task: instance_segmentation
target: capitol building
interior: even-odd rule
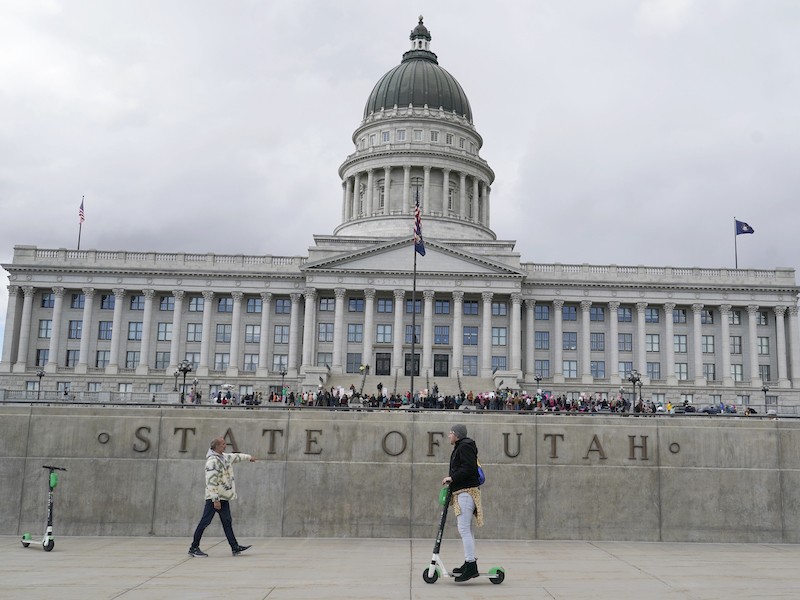
[[[0,392],[7,396],[42,391],[92,398],[172,399],[182,380],[174,375],[183,360],[206,398],[226,385],[241,393],[268,392],[284,384],[295,392],[353,385],[373,394],[378,383],[399,394],[409,390],[413,370],[416,390],[437,386],[444,394],[502,389],[572,396],[632,396],[630,373],[639,372],[642,396],[648,401],[800,406],[800,333],[794,268],[768,270],[631,265],[545,264],[524,259],[515,250],[515,241],[501,239],[491,227],[492,209],[503,210],[503,199],[492,195],[494,172],[480,154],[484,141],[475,126],[467,94],[431,50],[431,34],[420,18],[400,63],[379,79],[367,98],[363,118],[352,135],[352,151],[341,164],[341,222],[330,233],[316,234],[306,256],[192,254],[184,252],[75,250],[16,245],[12,262],[3,266],[9,275],[9,297],[0,368]],[[414,299],[414,210],[418,198],[426,253],[416,257],[416,295]]]

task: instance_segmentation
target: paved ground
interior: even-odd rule
[[[758,544],[684,544],[670,543],[478,541],[479,565],[482,571],[501,564],[506,570],[506,580],[498,586],[483,578],[460,584],[444,579],[426,585],[421,574],[430,559],[433,541],[400,539],[384,540],[271,538],[239,540],[254,547],[240,557],[232,557],[224,538],[208,538],[202,547],[211,556],[203,559],[187,557],[189,539],[163,538],[58,537],[53,552],[45,553],[39,544],[23,549],[17,537],[0,536],[0,599],[121,600],[204,599],[225,600],[330,599],[504,598],[559,599],[676,599],[800,599],[800,545]],[[448,568],[461,565],[460,540],[444,540],[441,554]]]

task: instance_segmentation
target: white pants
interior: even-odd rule
[[[466,562],[475,562],[475,542],[472,528],[473,518],[473,514],[475,510],[475,501],[469,493],[463,492],[458,494],[457,501],[461,509],[461,513],[457,518],[458,531],[461,536],[464,549],[465,557]]]

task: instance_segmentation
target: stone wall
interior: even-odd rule
[[[540,416],[493,413],[332,412],[323,410],[230,410],[194,408],[97,408],[0,406],[0,479],[8,508],[0,513],[0,535],[41,534],[45,518],[47,484],[43,464],[66,467],[55,493],[55,535],[125,535],[190,536],[200,516],[203,502],[203,460],[212,437],[225,434],[230,445],[260,460],[235,466],[238,495],[233,511],[236,531],[241,538],[265,536],[434,538],[440,512],[437,497],[451,451],[446,438],[451,424],[462,421],[478,444],[487,482],[482,489],[486,526],[477,531],[479,538],[740,542],[799,542],[800,531],[800,421],[715,417],[661,417]],[[223,535],[216,521],[208,535]],[[457,536],[452,518],[446,533]]]

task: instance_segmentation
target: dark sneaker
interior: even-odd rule
[[[239,545],[234,548],[232,548],[232,552],[233,556],[235,556],[239,555],[252,547],[250,546],[243,546]]]
[[[458,575],[455,579],[456,582],[462,582],[479,576],[477,561],[472,562],[466,562],[464,567],[460,575]]]
[[[209,556],[198,548],[200,547],[191,547],[189,550],[188,554],[193,557],[206,557]]]

